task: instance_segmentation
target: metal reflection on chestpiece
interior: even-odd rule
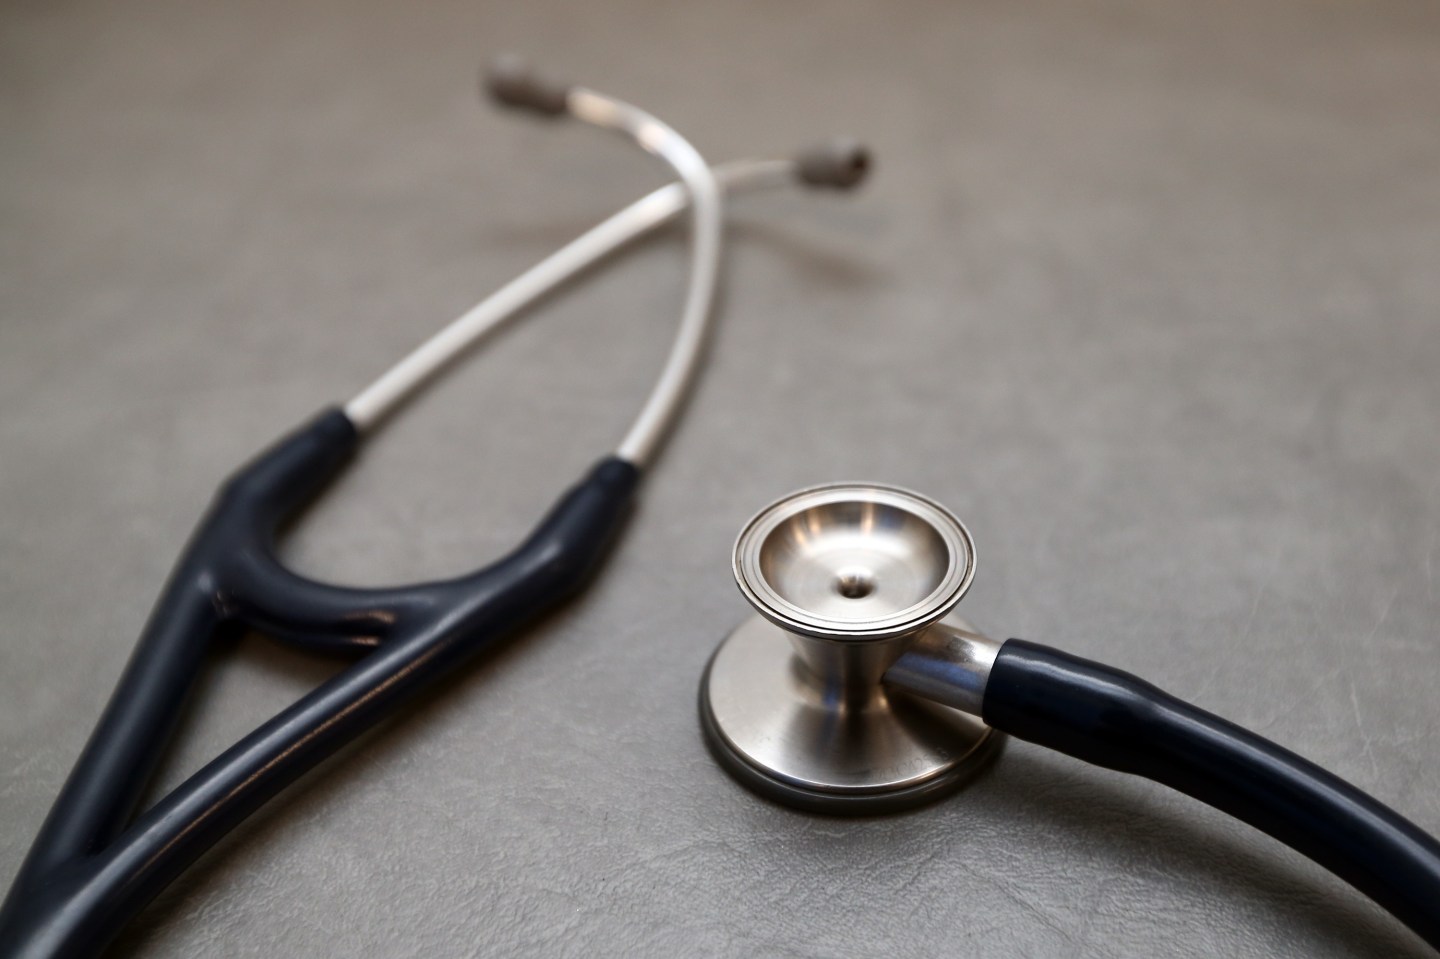
[[[893,679],[903,673],[907,689],[924,683],[923,671],[933,658],[906,652],[944,648],[949,665],[993,656],[995,645],[950,613],[971,585],[976,554],[968,531],[954,515],[929,499],[901,489],[871,485],[836,485],[804,490],[781,499],[755,516],[740,533],[734,549],[734,572],[739,588],[759,613],[726,637],[712,658],[701,681],[700,711],[707,742],[717,759],[744,784],[769,798],[813,811],[855,815],[891,811],[937,799],[966,781],[993,753],[1002,737],[974,715],[903,690]],[[953,674],[945,679],[950,690],[957,688]]]

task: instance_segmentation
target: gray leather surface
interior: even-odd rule
[[[100,708],[173,558],[220,477],[272,436],[359,387],[418,338],[573,234],[664,179],[624,144],[583,129],[523,121],[476,107],[473,74],[482,56],[514,48],[667,117],[714,159],[778,152],[841,131],[874,144],[878,175],[861,196],[780,194],[736,201],[721,333],[694,406],[654,473],[616,561],[583,601],[285,794],[166,892],[114,949],[118,956],[1424,956],[1420,942],[1357,893],[1289,850],[1180,796],[1014,742],[991,772],[950,802],[894,819],[831,821],[767,805],[728,781],[702,750],[694,713],[695,682],[711,648],[747,612],[727,572],[731,539],[748,514],[794,486],[866,478],[926,491],[964,516],[978,541],[981,569],[963,614],[989,632],[1048,642],[1124,667],[1299,751],[1440,832],[1440,588],[1440,9],[1432,3],[987,3],[483,5],[238,2],[8,3],[0,24],[0,882],[8,882]],[[399,417],[287,543],[305,572],[366,584],[451,574],[495,556],[626,425],[665,352],[682,289],[681,244],[654,242],[551,303]],[[252,639],[220,654],[162,788],[334,669]]]

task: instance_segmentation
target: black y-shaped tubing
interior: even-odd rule
[[[1165,784],[1258,828],[1340,876],[1407,925],[1432,946],[1440,950],[1440,843],[1387,806],[1301,757],[1238,726],[1181,701],[1133,675],[1044,646],[1013,639],[1001,646],[985,687],[982,716],[987,723],[1010,734],[1103,767],[1138,775]]]
[[[99,723],[65,785],[0,909],[0,955],[8,959],[87,956],[100,952],[125,922],[225,833],[280,790],[465,660],[498,644],[522,625],[578,591],[602,559],[627,513],[640,473],[631,463],[608,457],[563,496],[521,546],[489,567],[456,579],[391,589],[353,589],[317,583],[292,573],[276,560],[276,532],[328,482],[350,458],[359,439],[342,411],[325,412],[241,469],[224,485],[178,562]],[[251,627],[314,649],[367,651],[363,657],[243,738],[126,826],[173,730],[185,698],[217,633]]]

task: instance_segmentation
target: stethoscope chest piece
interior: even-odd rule
[[[747,523],[735,545],[734,570],[738,586],[758,612],[723,640],[701,678],[700,713],[707,742],[717,759],[746,786],[772,799],[808,810],[841,814],[890,812],[934,800],[963,784],[991,756],[1002,737],[975,716],[896,690],[881,681],[887,669],[926,633],[970,633],[970,627],[950,614],[968,588],[976,565],[973,544],[964,524],[937,503],[908,491],[873,485],[839,485],[803,490],[772,504]]]

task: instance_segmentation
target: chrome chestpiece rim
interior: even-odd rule
[[[976,717],[884,685],[885,670],[929,630],[971,631],[960,619],[946,618],[967,591],[975,571],[975,550],[969,533],[955,516],[933,501],[903,489],[865,484],[843,484],[800,490],[762,510],[740,531],[732,564],[739,589],[759,612],[724,640],[706,668],[700,691],[701,718],[709,748],[730,773],[763,796],[814,811],[848,814],[886,812],[932,800],[963,783],[991,754],[1000,737]]]
[[[785,630],[821,638],[852,641],[901,635],[928,624],[953,607],[963,596],[972,581],[975,566],[973,541],[962,523],[939,504],[909,491],[880,486],[834,485],[800,491],[768,507],[752,519],[741,532],[735,546],[733,568],[740,589],[761,614]]]

